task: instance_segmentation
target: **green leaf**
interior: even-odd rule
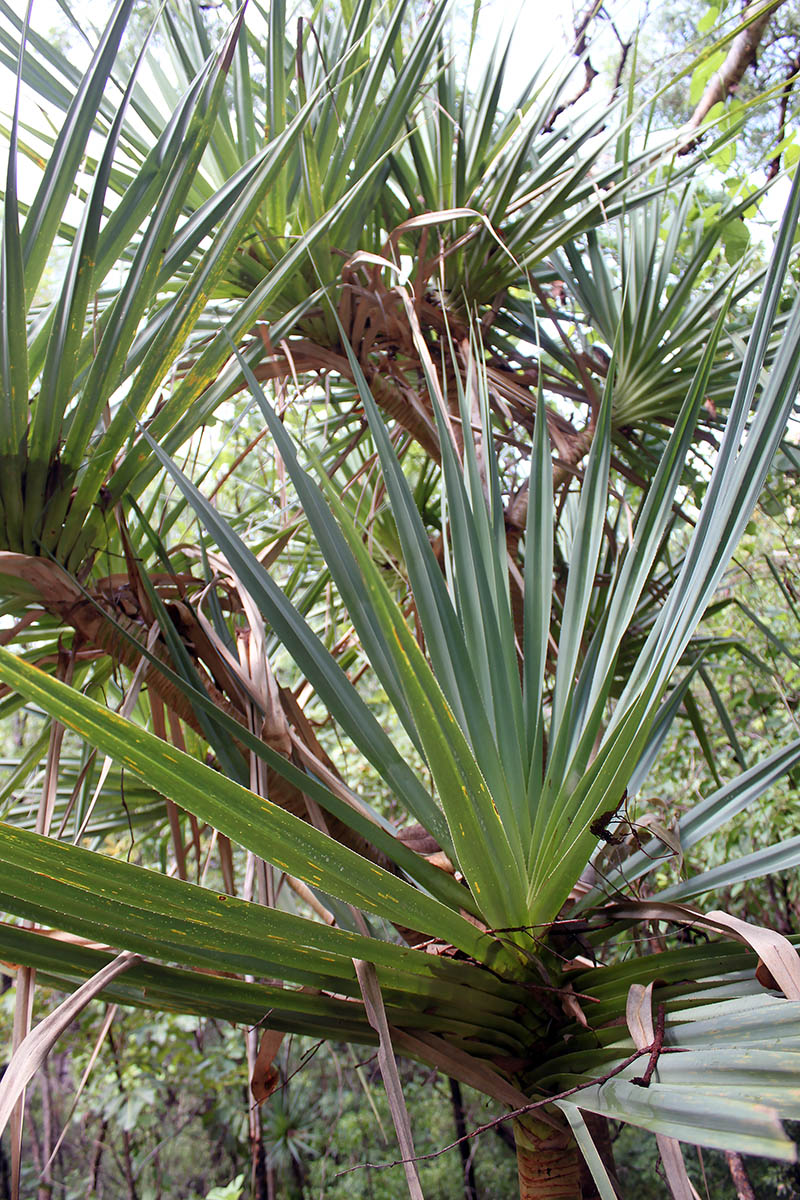
[[[423,998],[437,1018],[422,1025],[468,1029],[494,1022],[502,1044],[511,1045],[514,1026],[507,1020],[515,1002],[513,989],[507,996],[492,976],[468,964],[436,960],[425,953],[338,929],[263,905],[247,902],[35,834],[0,825],[0,862],[4,863],[0,896],[7,910],[106,944],[123,946],[153,958],[220,973],[231,972],[285,979],[300,985],[357,997],[359,992],[351,956],[362,953],[374,964],[391,1005],[414,1005],[413,995]],[[469,998],[473,1014],[451,1026],[455,1007]]]
[[[800,174],[794,180],[742,366],[720,450],[681,571],[633,669],[610,725],[612,729],[648,675],[656,670],[665,683],[687,645],[748,522],[769,467],[782,438],[800,381],[800,304],[795,304],[743,445],[742,440],[774,322],[800,208]],[[653,694],[660,695],[660,685]]]
[[[670,900],[682,900],[704,893],[734,886],[752,879],[764,878],[795,867],[800,863],[800,837],[794,837],[738,858],[733,858],[721,865],[693,876],[682,882],[661,890],[658,894],[659,899]]]
[[[24,443],[28,401],[28,373],[26,327],[29,295],[25,286],[22,243],[19,228],[19,207],[17,187],[18,129],[23,57],[32,0],[29,0],[20,45],[13,120],[8,155],[2,243],[0,250],[0,386],[0,496],[5,515],[6,535],[12,543],[20,536],[22,521],[21,454]]]
[[[585,1120],[577,1106],[561,1101],[558,1105],[566,1115],[584,1161],[589,1169],[600,1200],[618,1200],[618,1193],[609,1175],[608,1171],[591,1135]]]
[[[142,962],[104,990],[103,1000],[163,1011],[184,1012],[249,1025],[257,1025],[269,1010],[271,1024],[290,1032],[357,1040],[369,1040],[369,1032],[354,1006],[346,1001],[314,994],[308,989],[287,988],[261,983],[250,983],[225,975],[212,974],[208,969],[190,970],[164,966],[153,962]],[[110,954],[84,945],[0,922],[0,952],[4,960],[37,969],[37,981],[68,991],[95,973],[111,960]]]
[[[684,852],[711,835],[757,800],[800,760],[800,738],[780,749],[736,777],[691,808],[679,820],[676,833]],[[612,890],[633,882],[644,874],[657,868],[663,851],[656,840],[651,840],[631,855],[620,871],[609,876],[607,886]],[[606,891],[604,887],[597,890],[596,894]]]
[[[89,440],[109,397],[120,384],[125,359],[142,317],[152,299],[153,289],[165,248],[180,214],[209,139],[218,107],[223,99],[226,77],[243,18],[242,10],[223,48],[193,84],[177,155],[137,249],[125,282],[113,301],[104,331],[83,388],[82,401],[69,428],[62,455],[64,467],[69,471],[76,470],[84,459]],[[109,467],[102,442],[85,466],[60,539],[58,554],[62,561],[67,559],[76,534],[84,526],[86,512],[93,503]],[[128,410],[122,406],[125,417],[130,420]]]
[[[415,722],[445,812],[456,857],[480,909],[493,927],[503,928],[520,924],[520,893],[524,894],[519,863],[514,857],[495,806],[473,754],[428,665],[343,505],[330,481],[325,486],[328,502],[359,570],[366,600],[371,605],[372,617],[380,629]],[[266,403],[262,409],[290,472],[297,458],[282,425]],[[331,534],[334,527],[325,522]],[[251,378],[251,389],[258,384]]]
[[[22,231],[22,243],[25,266],[26,292],[32,297],[39,283],[69,197],[73,188],[76,174],[90,134],[93,129],[105,87],[116,58],[120,42],[134,5],[134,0],[118,0],[115,8],[94,54],[90,67],[82,77],[59,133]]]
[[[689,105],[696,106],[700,100],[709,81],[725,60],[725,54],[723,50],[719,49],[710,54],[696,66],[692,74],[689,95]]]
[[[338,844],[309,825],[122,718],[16,658],[6,650],[0,649],[0,677],[62,722],[127,767],[161,793],[261,857],[309,884],[368,911],[398,922],[436,932],[477,957],[491,950],[488,942],[464,918]]]
[[[719,8],[714,5],[710,5],[705,12],[700,18],[697,23],[697,31],[700,35],[706,33],[712,29],[719,16]]]
[[[568,746],[576,731],[570,728],[570,717],[577,664],[593,589],[603,531],[611,447],[612,374],[609,374],[598,416],[582,489],[578,516],[570,554],[569,572],[560,631],[557,667],[550,728],[550,759],[547,774],[558,774],[563,766]]]
[[[28,465],[25,484],[25,522],[28,544],[33,544],[42,531],[34,526],[45,505],[45,490],[49,468],[58,451],[63,417],[73,395],[77,362],[97,259],[101,222],[105,214],[106,195],[116,152],[137,73],[149,41],[148,33],[137,57],[96,171],[89,203],[85,208],[80,228],[74,240],[66,275],[52,319],[38,397],[33,409],[28,435]]]
[[[499,777],[503,788],[507,788],[497,750],[495,734],[490,726],[479,690],[471,656],[439,563],[436,559],[413,497],[359,363],[342,329],[341,334],[351,368],[379,456],[412,587],[415,602],[435,676],[454,715],[468,735],[488,783]]]
[[[542,706],[550,630],[553,578],[553,501],[552,464],[543,390],[540,379],[538,391],[531,465],[528,486],[528,507],[525,536],[524,613],[524,708],[526,713],[529,759],[528,801],[529,805],[529,826],[538,816],[544,765],[544,716]]]
[[[232,528],[175,465],[156,442],[151,442],[152,449],[157,458],[175,480],[200,520],[213,538],[265,617],[339,723],[408,809],[446,848],[449,842],[447,827],[441,813],[334,659]]]

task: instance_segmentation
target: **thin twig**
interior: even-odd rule
[[[551,132],[558,117],[569,108],[575,105],[590,89],[594,80],[599,75],[590,62],[587,32],[591,23],[600,13],[602,8],[602,0],[591,0],[585,11],[576,18],[574,26],[575,39],[571,51],[576,58],[583,61],[584,71],[584,81],[575,94],[553,109],[542,128],[542,132],[547,133]]]
[[[657,1032],[652,1044],[634,1052],[603,1076],[572,1087],[561,1092],[510,1111],[473,1129],[470,1133],[435,1151],[415,1156],[413,1160],[399,1159],[384,1163],[361,1163],[337,1173],[333,1178],[338,1178],[361,1169],[384,1170],[412,1161],[418,1162],[434,1159],[487,1131],[535,1110],[557,1102],[590,1087],[602,1085],[616,1076],[641,1057],[652,1054],[658,1036]],[[657,1053],[684,1053],[686,1048],[678,1047],[666,1047],[662,1045]]]
[[[135,838],[130,810],[129,809],[125,798],[124,785],[124,766],[120,770],[120,798],[122,806],[126,814],[129,830],[131,840],[127,855],[126,861],[130,864],[131,855],[135,845]]]

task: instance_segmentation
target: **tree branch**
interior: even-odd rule
[[[726,1152],[726,1157],[732,1180],[736,1189],[738,1200],[756,1200],[755,1194],[749,1178],[741,1155],[735,1152]]]
[[[786,134],[786,123],[789,100],[800,69],[800,55],[796,55],[789,63],[786,75],[786,81],[781,96],[779,112],[778,143],[782,142]],[[768,165],[766,174],[769,181],[778,174],[781,164],[781,155],[780,150]]]
[[[726,58],[717,72],[715,72],[691,117],[684,127],[684,132],[698,129],[713,106],[725,100],[736,88],[750,65],[754,62],[756,51],[771,16],[784,0],[755,0],[747,9],[748,23],[734,38]]]
[[[542,128],[542,132],[550,132],[553,128],[556,120],[564,111],[573,106],[589,91],[598,73],[591,64],[588,52],[588,28],[602,10],[602,0],[590,0],[584,11],[575,18],[574,27],[575,38],[571,52],[575,57],[582,59],[584,68],[584,81],[575,94],[553,109]]]

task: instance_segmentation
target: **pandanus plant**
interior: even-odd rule
[[[6,713],[24,701],[53,719],[14,777],[46,764],[35,826],[7,787],[8,822],[0,826],[0,949],[18,968],[18,1050],[0,1092],[0,1120],[7,1120],[42,1051],[90,997],[220,1018],[265,1030],[252,1077],[258,1095],[281,1030],[377,1046],[411,1195],[422,1195],[394,1052],[411,1055],[482,1091],[513,1112],[521,1197],[579,1196],[582,1158],[603,1198],[617,1194],[611,1166],[586,1114],[626,1121],[655,1134],[674,1195],[691,1194],[679,1142],[794,1158],[779,1119],[798,1115],[800,963],[787,940],[721,911],[695,911],[685,901],[798,863],[796,838],[654,891],[654,872],[744,810],[800,759],[800,741],[779,749],[645,839],[627,815],[710,643],[693,636],[745,528],[786,427],[800,380],[800,309],[780,312],[800,202],[796,181],[741,357],[729,304],[749,294],[729,278],[700,303],[674,282],[643,218],[667,185],[651,152],[605,161],[609,116],[569,124],[547,79],[525,90],[518,119],[498,116],[501,70],[488,66],[472,107],[440,44],[445,6],[435,6],[406,44],[406,6],[344,5],[287,40],[282,4],[266,13],[265,139],[253,119],[252,34],[239,14],[217,53],[195,8],[191,39],[165,16],[189,86],[167,121],[133,75],[116,110],[104,95],[132,4],[120,1],[73,102],[22,226],[15,171],[20,122],[13,119],[3,245],[3,579],[16,647],[0,650]],[[176,463],[177,452],[224,401],[245,391],[281,466],[272,523],[224,513],[216,487]],[[720,432],[714,467],[692,529],[674,523],[701,421]],[[173,863],[160,870],[109,853],[102,835],[129,823],[141,834],[171,830]],[[18,71],[59,100],[56,75],[70,66],[21,24]],[[25,1039],[32,973],[76,995]],[[70,248],[56,300],[40,300],[36,290],[57,237]],[[622,294],[591,230],[620,217]],[[329,416],[326,441],[304,431],[287,391],[301,382],[308,406]],[[658,923],[715,939],[659,939],[660,954],[639,955],[638,929]],[[346,636],[330,639],[317,623],[321,586],[348,620]],[[84,154],[90,178],[79,228],[63,221]],[[321,710],[349,746],[348,770],[310,718]],[[589,409],[585,431],[556,411],[557,394]],[[385,696],[381,721],[360,682],[368,678]],[[575,328],[606,342],[604,353],[585,354]],[[81,739],[77,762],[61,751],[64,729]],[[119,712],[94,697],[118,686]],[[367,769],[374,780],[369,801],[356,782]]]

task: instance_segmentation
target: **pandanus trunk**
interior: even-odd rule
[[[520,1195],[520,1200],[581,1200],[580,1161],[576,1144],[569,1129],[558,1130],[544,1125],[527,1114],[514,1122]]]

